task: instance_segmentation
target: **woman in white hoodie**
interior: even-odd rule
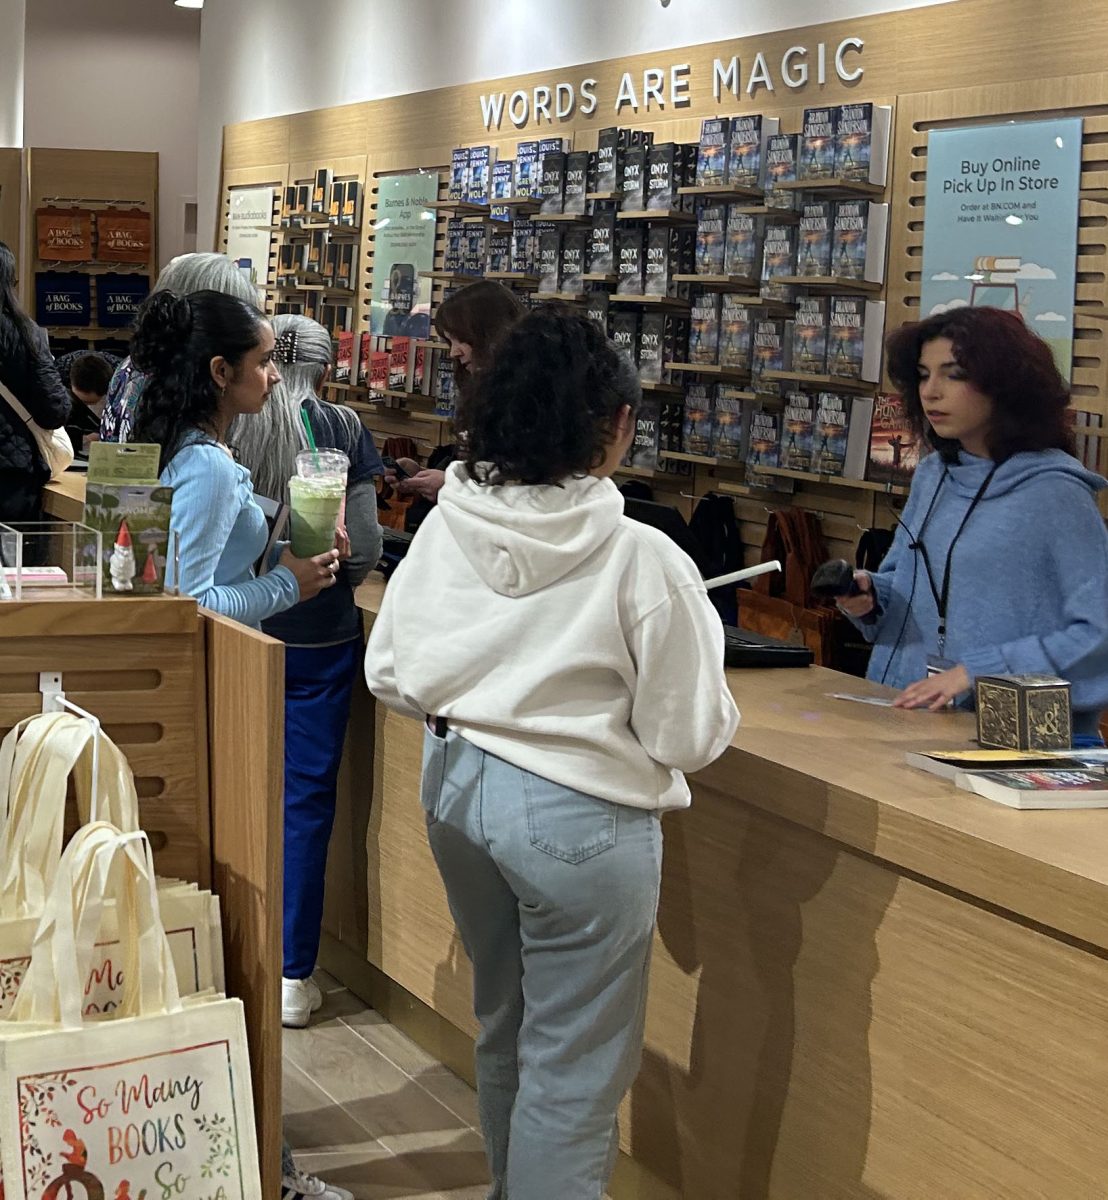
[[[647,973],[660,881],[662,812],[690,803],[684,772],[703,768],[727,748],[740,718],[724,681],[722,627],[692,561],[659,531],[627,519],[611,477],[631,442],[641,393],[634,368],[591,321],[554,310],[538,310],[510,331],[466,411],[460,435],[466,458],[449,466],[439,500],[390,583],[367,649],[368,686],[386,705],[427,722],[421,795],[431,844],[465,948],[474,965],[479,1105],[496,1200],[600,1200],[616,1158],[616,1109],[637,1072],[641,1052]]]

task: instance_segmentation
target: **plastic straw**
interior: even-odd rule
[[[305,431],[308,445],[313,453],[317,452],[317,447],[306,409],[300,407],[300,414]]]

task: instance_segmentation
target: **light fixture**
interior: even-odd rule
[[[202,9],[204,5],[204,0],[174,0],[175,6],[191,9]]]

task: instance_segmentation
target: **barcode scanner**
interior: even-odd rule
[[[861,591],[856,582],[854,569],[848,561],[841,559],[835,559],[824,563],[814,572],[810,586],[811,594],[823,598],[842,598],[860,595]]]

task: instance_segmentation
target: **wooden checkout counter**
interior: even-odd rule
[[[625,1107],[614,1197],[707,1200],[981,1200],[986,1197],[1086,1200],[1108,1194],[1108,812],[1014,812],[903,764],[905,750],[965,746],[973,734],[971,717],[898,711],[828,699],[829,692],[880,693],[864,681],[816,669],[730,673],[743,720],[731,747],[716,764],[694,777],[692,809],[665,817],[665,859],[642,1070]],[[464,1076],[472,1078],[470,976],[430,853],[417,794],[423,728],[376,705],[362,688],[356,696],[329,867],[322,964]],[[376,574],[358,592],[369,625],[384,591]]]

